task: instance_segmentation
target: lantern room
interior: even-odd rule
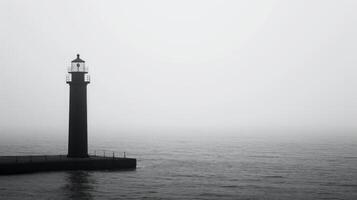
[[[85,65],[85,61],[81,59],[79,54],[77,54],[77,58],[72,61],[71,64],[71,65],[68,70],[69,73],[78,72],[87,73],[88,71],[87,67]]]
[[[81,59],[79,54],[77,54],[77,58],[75,59],[71,62],[71,66],[68,69],[69,74],[67,74],[66,78],[66,82],[69,83],[83,83],[88,84],[90,81],[90,77],[88,73],[88,67],[85,66],[85,61]]]

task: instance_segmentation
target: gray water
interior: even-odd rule
[[[280,137],[242,136],[232,134],[211,136],[199,135],[194,136],[150,135],[118,135],[114,137],[92,137],[90,141],[91,153],[95,149],[97,154],[102,154],[102,149],[119,152],[126,151],[128,157],[136,157],[138,161],[138,168],[133,171],[121,171],[117,172],[103,171],[90,172],[84,171],[39,173],[22,175],[0,176],[0,199],[213,199],[352,199],[357,199],[357,139],[333,137],[310,138],[302,137]],[[27,137],[20,137],[16,135],[6,134],[0,142],[1,155],[57,154],[66,152],[66,138],[49,136]]]

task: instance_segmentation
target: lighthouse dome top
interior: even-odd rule
[[[73,64],[73,62],[80,63],[84,63],[85,61],[80,58],[80,54],[77,54],[77,58],[72,61]]]

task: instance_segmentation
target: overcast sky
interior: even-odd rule
[[[89,131],[131,131],[190,130],[202,133],[212,131],[237,131],[245,129],[328,130],[357,131],[357,0],[283,0],[239,1],[207,0],[93,1],[1,0],[0,8],[0,130],[41,129],[66,133],[68,126],[68,110],[69,88],[65,82],[66,70],[78,52],[89,67],[92,82],[88,87],[88,107]]]

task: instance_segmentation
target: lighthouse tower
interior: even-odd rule
[[[77,54],[77,58],[71,62],[71,65],[68,70],[67,81],[70,87],[69,115],[69,128],[68,151],[68,157],[81,158],[88,157],[88,150],[87,127],[87,84],[89,84],[90,80],[87,67],[85,65],[85,61],[81,59],[79,54]]]

